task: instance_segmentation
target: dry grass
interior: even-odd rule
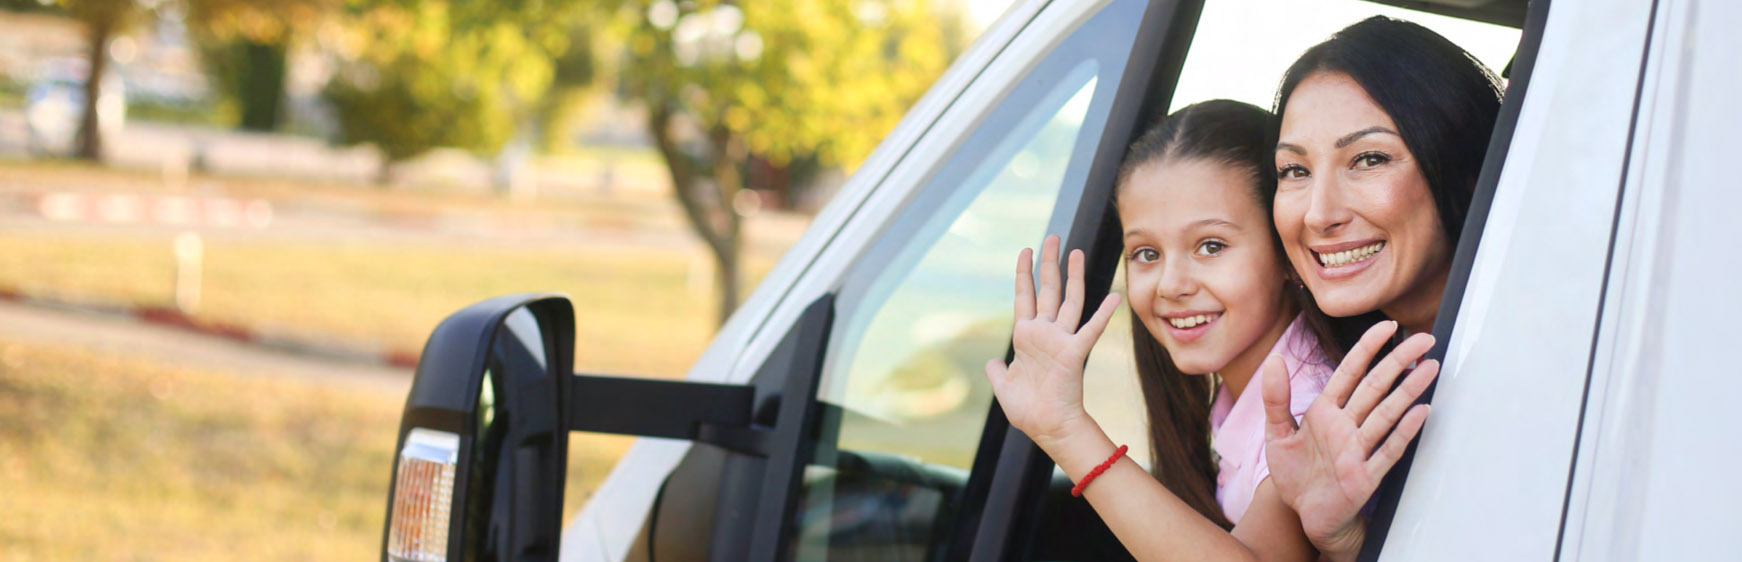
[[[481,245],[454,246],[395,242],[312,243],[254,238],[208,241],[198,319],[353,348],[418,352],[435,324],[453,311],[486,298],[519,292],[552,291],[568,293],[577,309],[577,366],[579,370],[659,376],[681,375],[702,351],[715,330],[715,303],[711,291],[687,291],[688,259],[683,252],[592,248],[509,248]],[[174,263],[168,236],[80,235],[0,232],[0,286],[65,301],[157,306],[173,305]],[[752,259],[750,275],[757,279],[773,264],[767,259]]]
[[[30,346],[0,341],[0,486],[0,546],[7,560],[270,560],[371,560],[379,548],[395,431],[404,394],[370,387],[194,371],[127,358],[104,357],[76,349]],[[627,438],[577,439],[570,456],[569,513],[592,491],[628,445]]]

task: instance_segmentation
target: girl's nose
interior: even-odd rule
[[[1190,270],[1190,265],[1186,260],[1175,257],[1169,257],[1163,263],[1163,268],[1156,287],[1156,294],[1158,298],[1176,300],[1189,296],[1196,290],[1196,282]]]

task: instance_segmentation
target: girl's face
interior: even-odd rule
[[[1268,219],[1253,192],[1251,175],[1237,167],[1201,159],[1153,163],[1138,167],[1121,188],[1117,209],[1123,225],[1129,303],[1144,326],[1160,341],[1182,372],[1196,374],[1257,368],[1270,347],[1257,345],[1267,334],[1279,333],[1293,314],[1284,297],[1286,268],[1274,247]]]
[[[1380,310],[1407,328],[1418,331],[1431,326],[1449,267],[1450,251],[1427,181],[1388,114],[1351,78],[1343,73],[1319,72],[1300,81],[1284,109],[1276,154],[1278,189],[1273,208],[1275,225],[1291,262],[1325,314],[1342,317]]]

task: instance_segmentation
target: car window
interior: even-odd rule
[[[993,399],[981,370],[986,360],[1007,354],[1011,329],[1015,257],[1021,248],[1036,246],[1051,225],[1073,210],[1085,174],[1100,139],[1129,48],[1116,48],[1136,27],[1104,13],[1086,21],[1036,65],[941,165],[845,278],[818,395],[828,406],[815,461],[807,470],[792,545],[795,560],[912,560],[933,558],[963,510],[960,500]]]

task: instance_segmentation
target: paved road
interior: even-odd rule
[[[240,343],[225,339],[142,323],[129,318],[0,301],[0,338],[21,343],[85,348],[101,354],[140,358],[199,370],[247,375],[291,377],[326,383],[352,385],[402,394],[409,388],[411,374],[408,370],[313,357]]]

